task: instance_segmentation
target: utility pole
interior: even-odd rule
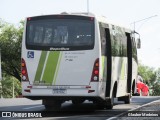
[[[134,31],[136,31],[136,23],[144,21],[150,19],[154,17],[157,17],[159,15],[154,15],[140,20],[135,21],[130,24],[133,24],[134,26]]]
[[[15,98],[14,92],[15,94],[14,87],[14,80],[13,78],[13,82],[12,91],[12,98]]]
[[[89,0],[87,0],[87,12],[89,15]]]

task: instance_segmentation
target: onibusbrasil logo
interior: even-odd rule
[[[15,118],[38,118],[42,117],[41,113],[35,112],[2,112],[1,115],[1,117],[10,118],[10,117]]]

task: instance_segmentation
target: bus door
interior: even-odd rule
[[[127,86],[127,92],[130,93],[132,80],[132,46],[131,37],[130,33],[126,33],[127,39],[127,50],[128,64],[128,73],[127,80],[127,84],[128,88]]]
[[[111,72],[112,68],[111,70],[112,66],[112,59],[111,55],[112,57],[111,50],[111,41],[109,28],[105,28],[106,38],[106,48],[107,62],[107,72],[106,87],[106,96],[105,94],[106,97],[110,96],[111,82]]]

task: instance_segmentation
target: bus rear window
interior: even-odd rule
[[[26,43],[26,45],[27,49],[44,50],[86,50],[93,49],[94,47],[94,21],[89,19],[76,19],[66,18],[68,19],[62,18],[56,18],[48,19],[50,18],[44,19],[35,19],[33,21],[31,17],[31,20],[28,20],[27,23]]]

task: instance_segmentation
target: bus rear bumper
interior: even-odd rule
[[[22,95],[28,97],[40,96],[45,97],[66,97],[64,96],[73,97],[99,97],[101,96],[98,85],[98,81],[96,84],[96,82],[89,84],[91,85],[77,86],[37,86],[31,85],[27,82],[22,83]]]
[[[97,90],[89,89],[86,88],[85,90],[84,88],[78,89],[49,89],[35,88],[27,89],[29,88],[25,89],[23,89],[22,94],[25,96],[98,96]]]

